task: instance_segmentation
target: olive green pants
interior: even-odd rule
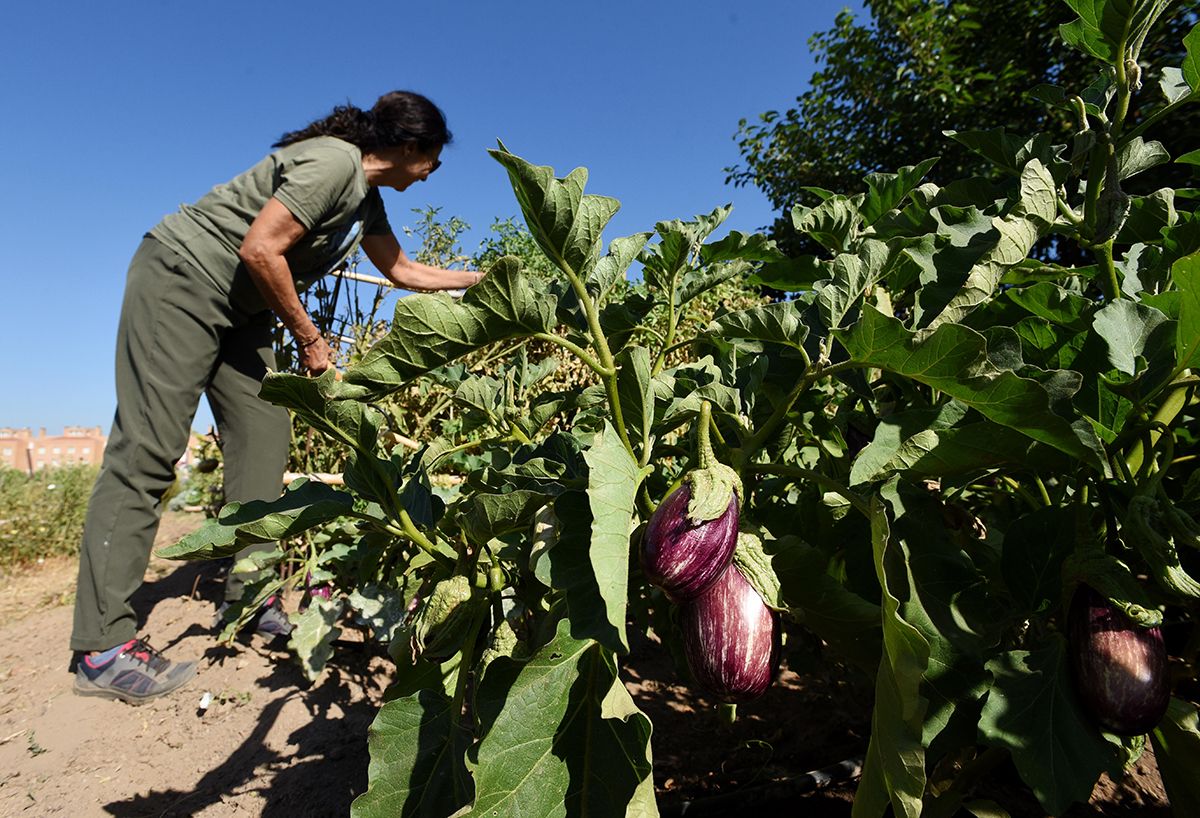
[[[267,366],[274,367],[271,314],[240,314],[219,290],[175,252],[147,236],[130,263],[117,337],[116,374],[117,408],[102,467],[90,499],[82,541],[71,648],[78,651],[107,649],[134,638],[138,621],[130,600],[142,582],[161,515],[161,498],[175,478],[174,466],[187,448],[192,422],[202,393],[208,396],[221,439],[227,501],[278,498],[290,440],[288,412],[257,397]],[[226,587],[227,600],[241,595],[240,578],[231,578]]]

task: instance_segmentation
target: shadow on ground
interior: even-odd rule
[[[265,801],[261,816],[348,815],[352,800],[366,789],[368,764],[367,731],[379,705],[363,692],[379,688],[370,666],[372,659],[387,652],[373,643],[339,641],[333,658],[316,684],[311,686],[281,645],[233,648],[215,643],[205,652],[205,662],[214,666],[239,658],[243,649],[269,653],[272,670],[255,685],[267,699],[252,729],[222,762],[205,772],[193,787],[157,789],[103,805],[106,813],[123,818],[192,816],[235,795],[253,792]],[[212,563],[189,563],[141,587],[133,602],[142,623],[155,605],[169,598],[186,597],[209,600],[217,606],[224,573]],[[286,750],[268,748],[266,739],[286,706],[298,698],[311,718],[287,736]],[[180,635],[158,647],[164,650],[196,632],[210,632],[194,623]]]

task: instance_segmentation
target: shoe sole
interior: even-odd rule
[[[194,669],[189,676],[178,684],[166,690],[148,694],[139,694],[114,688],[96,685],[82,680],[77,676],[74,681],[73,690],[76,695],[123,701],[135,707],[145,703],[168,695],[183,688],[195,678],[196,674]]]

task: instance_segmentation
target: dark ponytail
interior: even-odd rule
[[[366,111],[349,104],[335,107],[331,114],[310,124],[302,129],[284,134],[273,146],[278,148],[318,136],[332,136],[354,144],[362,150],[396,147],[406,144],[415,144],[420,152],[425,153],[449,143],[452,138],[441,110],[423,95],[406,91],[395,91],[382,95],[370,110]]]

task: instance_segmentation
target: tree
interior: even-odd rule
[[[812,187],[849,193],[863,189],[862,176],[874,171],[891,171],[938,155],[940,159],[926,179],[938,183],[990,172],[987,162],[944,135],[943,131],[1003,127],[1015,135],[1049,131],[1057,143],[1067,143],[1075,122],[1051,111],[1028,92],[1043,82],[1073,89],[1084,88],[1096,77],[1096,62],[1064,43],[1058,28],[1077,16],[1063,0],[979,4],[940,0],[866,0],[870,21],[861,25],[850,11],[842,11],[831,30],[814,35],[809,44],[823,68],[813,75],[810,86],[786,112],[768,111],[752,123],[742,119],[737,136],[744,164],[727,169],[729,183],[758,186],[783,213],[798,203],[815,204]],[[1156,94],[1163,65],[1178,65],[1184,51],[1182,39],[1198,19],[1194,8],[1180,8],[1151,33],[1141,53],[1142,94]],[[1150,130],[1145,138],[1160,140],[1174,157],[1188,150],[1188,135],[1200,130],[1200,115],[1194,107]],[[1187,169],[1167,165],[1136,178],[1135,192],[1147,192],[1165,186],[1186,186]],[[772,232],[782,240],[790,234],[790,222],[780,218]]]

